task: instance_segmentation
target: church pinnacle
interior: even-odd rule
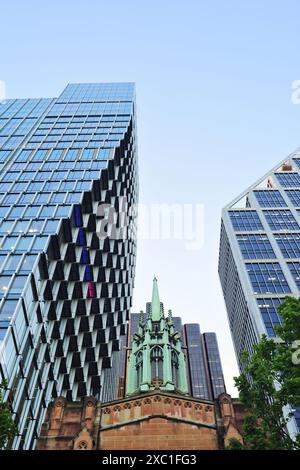
[[[158,289],[157,278],[153,277],[152,296],[150,315],[145,323],[140,316],[138,332],[133,337],[128,364],[128,377],[126,389],[126,395],[129,396],[158,389],[185,395],[189,394],[188,393],[186,362],[182,349],[181,338],[179,332],[175,331],[170,312],[168,318],[165,319],[161,306]]]
[[[151,317],[152,321],[160,321],[161,317],[161,311],[160,300],[159,296],[158,285],[156,276],[154,276],[153,283],[152,292],[151,311]]]

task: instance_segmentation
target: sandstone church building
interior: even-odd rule
[[[134,334],[127,366],[126,397],[107,403],[102,403],[90,396],[84,398],[80,401],[69,402],[63,397],[59,397],[52,402],[48,408],[45,421],[36,448],[42,450],[137,450],[141,449],[170,450],[216,450],[223,449],[232,437],[242,441],[241,429],[245,412],[240,403],[224,392],[214,401],[195,398],[189,395],[187,378],[186,361],[179,332],[175,330],[171,314],[166,318],[161,308],[156,277],[154,278],[150,313],[147,319],[141,312],[138,331]]]

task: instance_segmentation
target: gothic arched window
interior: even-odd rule
[[[179,365],[178,354],[173,350],[172,349],[171,355],[172,373],[172,379],[174,384],[177,389],[179,385],[178,375]]]
[[[161,347],[157,346],[156,346],[152,348],[150,356],[151,366],[151,379],[154,380],[159,379],[163,381],[163,351]]]
[[[139,352],[136,357],[136,366],[137,384],[137,388],[139,388],[142,382],[143,360],[143,356],[142,352]]]

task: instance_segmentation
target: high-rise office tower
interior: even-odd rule
[[[147,316],[151,316],[152,310],[152,304],[151,302],[147,302],[146,305],[146,314]],[[162,314],[164,314],[164,306],[163,302],[160,302],[160,309]]]
[[[287,295],[300,297],[300,152],[296,151],[259,180],[223,209],[222,218],[219,260],[219,273],[228,315],[229,323],[238,360],[242,351],[252,351],[253,344],[264,334],[275,337],[274,327],[280,324],[281,319],[277,308]],[[292,434],[297,431],[296,421],[292,420],[289,427]]]
[[[221,393],[226,393],[226,389],[216,334],[212,332],[201,333],[199,324],[194,323],[184,324],[184,344],[186,344],[186,352],[188,363],[188,371],[191,394],[195,397],[204,398],[212,400],[216,399]]]
[[[171,316],[174,329],[179,332],[181,336],[181,340],[186,361],[186,365],[187,381],[190,395],[196,398],[202,398],[210,400],[214,400],[222,393],[226,393],[226,389],[222,369],[221,361],[216,337],[215,333],[205,333],[201,334],[199,324],[193,323],[183,325],[181,316],[172,316],[170,309],[168,315]],[[131,313],[129,325],[128,347],[131,345],[135,334],[138,332],[141,313]],[[152,309],[148,306],[152,305],[152,302],[146,302],[146,314],[142,314],[147,318],[151,317]],[[162,302],[159,302],[161,315],[164,315],[164,306]],[[157,296],[158,294],[157,282],[155,278],[153,286],[153,291],[157,289]],[[123,356],[125,361],[125,350],[123,350]]]
[[[212,399],[217,398],[221,393],[225,393],[226,391],[224,378],[219,350],[216,333],[212,332],[207,332],[202,334],[202,343],[206,368],[210,386]]]
[[[183,327],[185,343],[187,348],[186,353],[187,357],[188,369],[187,367],[191,395],[200,398],[212,399],[212,395],[211,391],[210,382],[208,375],[209,370],[205,361],[206,357],[204,354],[203,348],[202,337],[199,324],[193,323],[191,324],[187,324]]]
[[[33,449],[49,401],[60,394],[72,401],[86,395],[93,395],[103,401],[116,399],[120,342],[124,338],[131,300],[135,266],[135,213],[133,209],[137,200],[138,184],[137,180],[135,122],[135,90],[133,83],[109,83],[105,84],[69,84],[57,99],[13,99],[0,103],[0,376],[8,382],[5,397],[10,401],[19,432],[13,443],[13,449]]]

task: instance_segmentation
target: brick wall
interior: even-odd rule
[[[218,402],[214,402],[158,391],[149,393],[133,398],[122,399],[103,405],[92,397],[86,397],[80,402],[68,402],[63,398],[58,398],[49,406],[47,414],[37,446],[37,450],[62,450],[81,449],[90,450],[94,449],[113,450],[137,449],[150,450],[217,450],[223,448],[231,437],[241,440],[240,428],[242,424],[243,410],[237,403],[233,404],[230,396],[226,394],[221,395]],[[238,420],[234,417],[236,407]]]
[[[101,430],[101,449],[110,450],[141,450],[153,449],[158,450],[182,450],[186,449],[195,450],[197,449],[202,450],[218,450],[218,439],[216,429],[200,427],[187,423],[177,422],[172,421],[167,418],[158,417],[154,417],[135,424],[131,424],[115,429]]]

